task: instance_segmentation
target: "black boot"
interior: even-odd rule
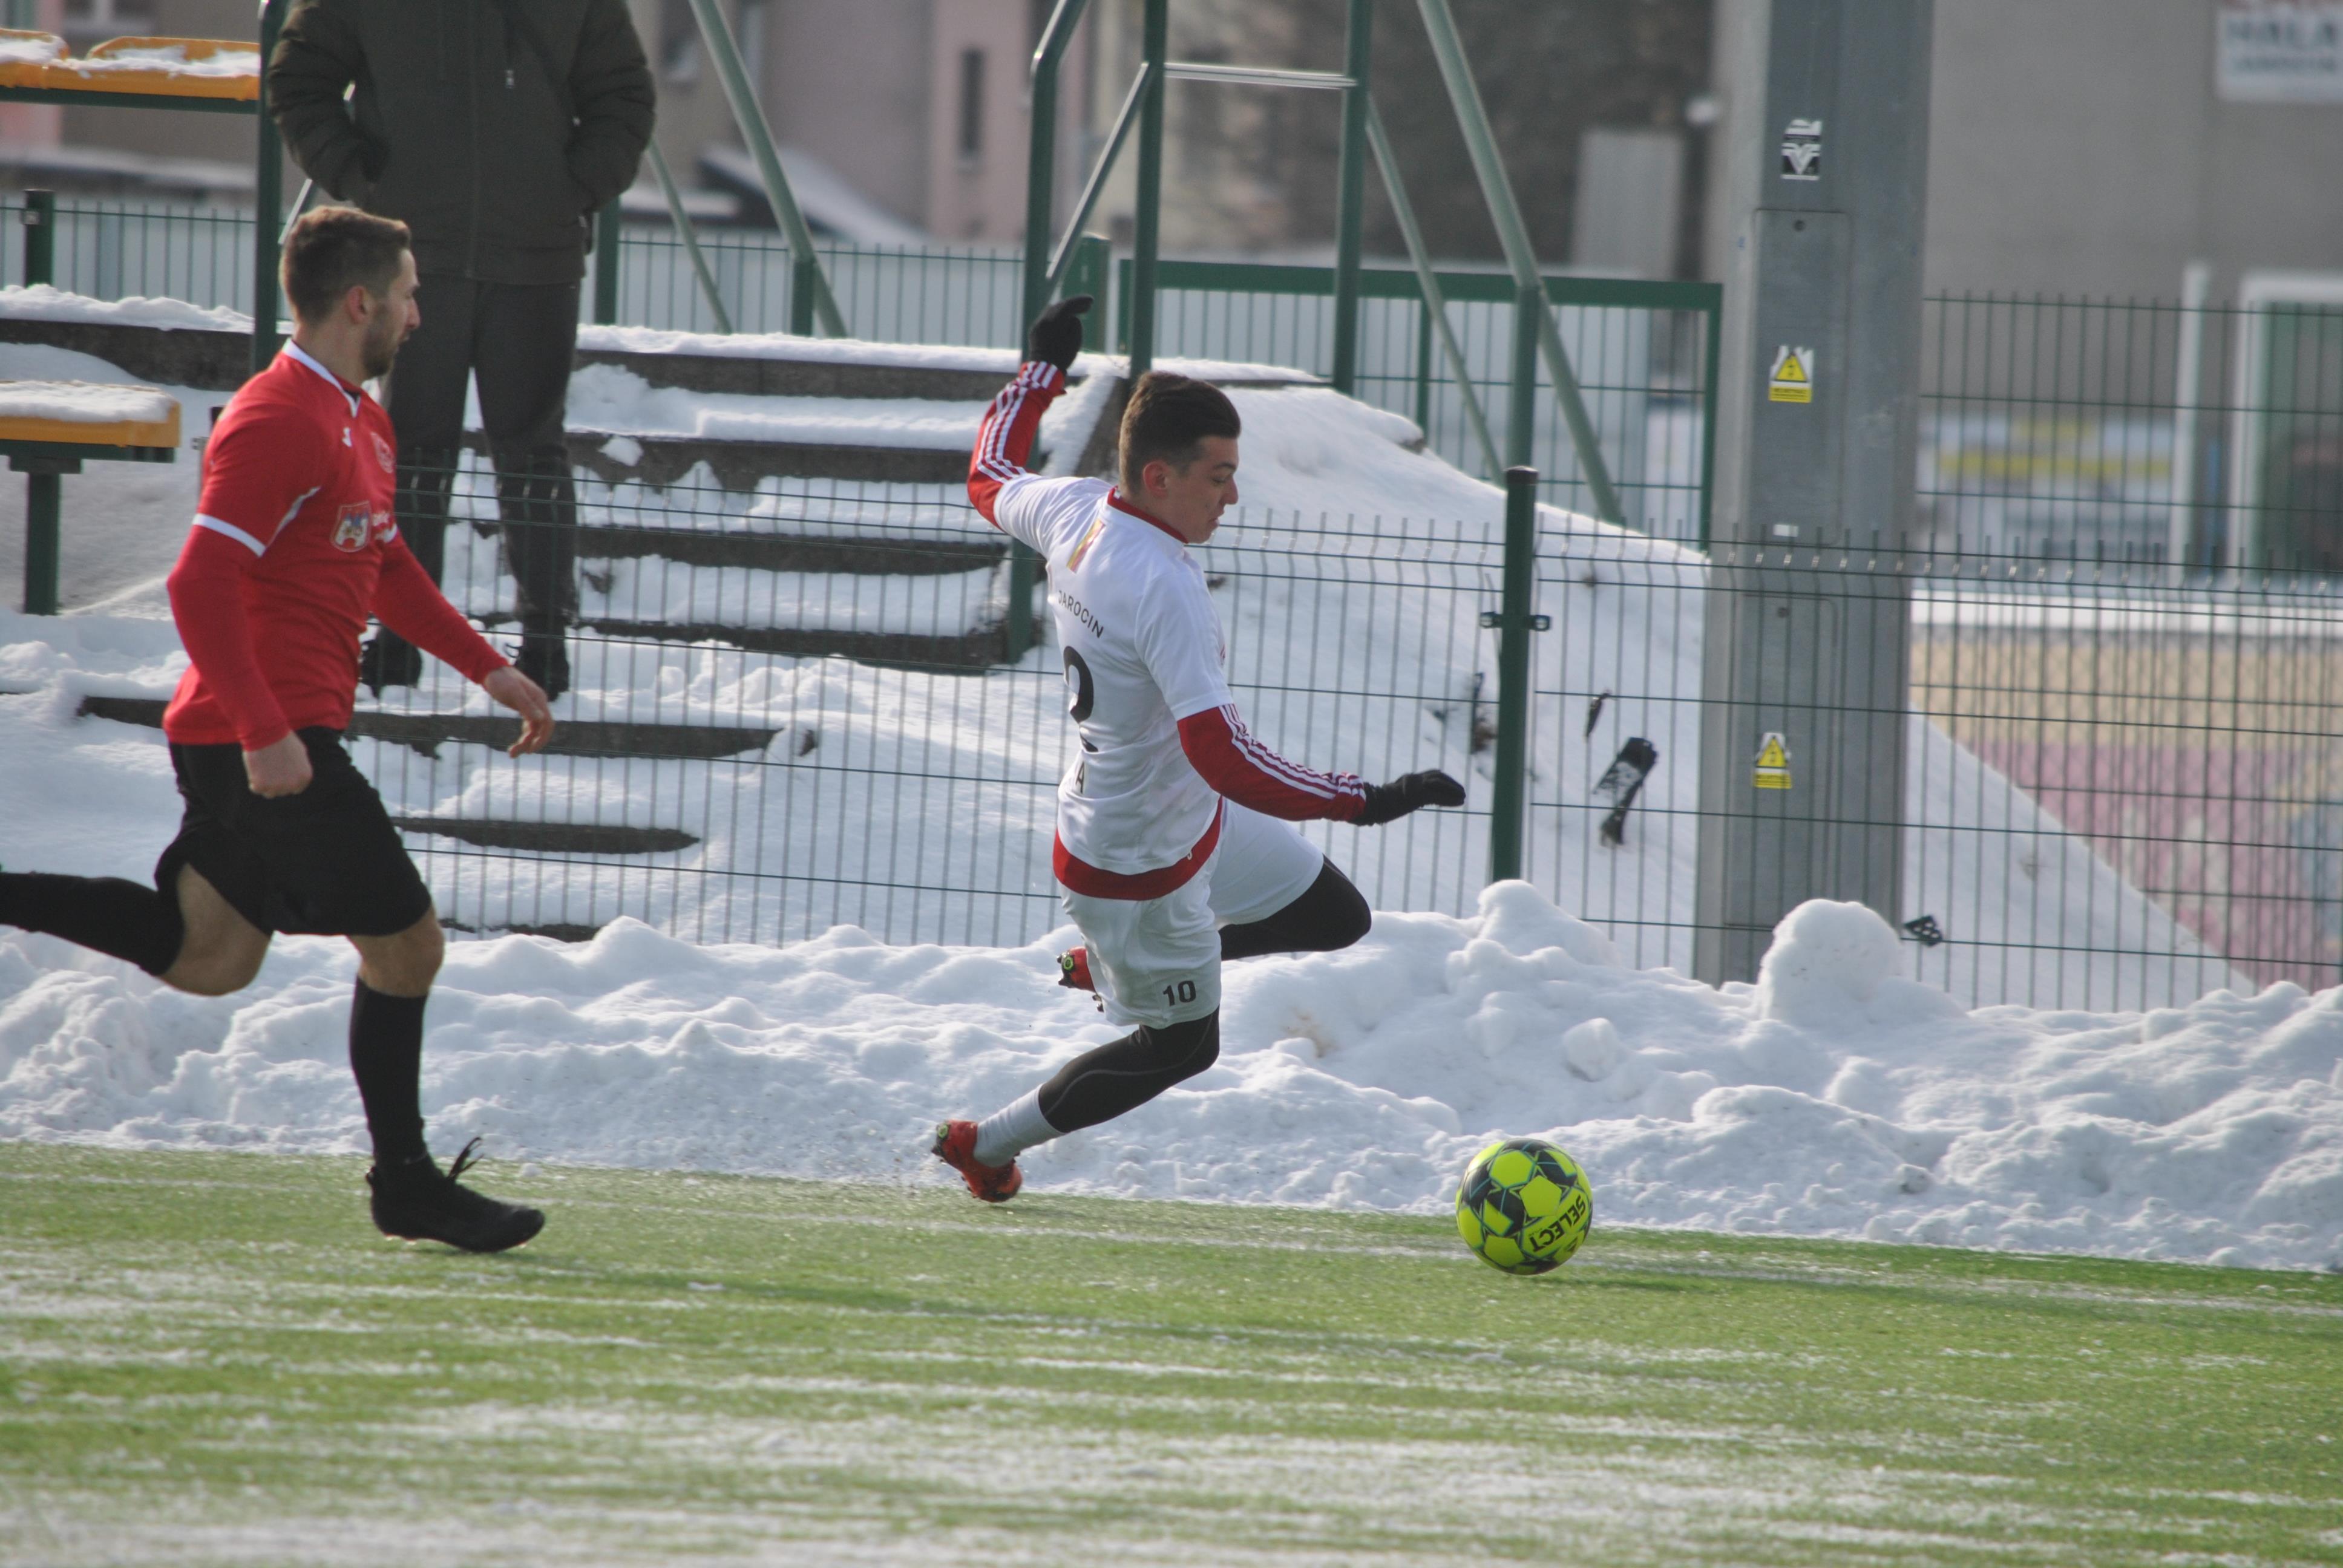
[[[545,1219],[538,1210],[493,1200],[460,1185],[458,1179],[471,1166],[478,1138],[467,1144],[445,1174],[427,1154],[388,1166],[378,1166],[367,1171],[373,1221],[385,1235],[405,1239],[437,1241],[471,1252],[497,1252],[518,1246],[539,1233]]]
[[[421,652],[388,628],[382,628],[361,649],[360,680],[377,697],[389,687],[413,687],[420,682],[422,672]]]
[[[559,699],[570,687],[570,671],[565,639],[559,632],[525,629],[520,645],[512,657],[517,668],[543,689],[548,700]]]

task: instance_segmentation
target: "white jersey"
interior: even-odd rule
[[[1050,604],[1061,647],[1070,714],[1079,726],[1080,749],[1058,789],[1058,835],[1063,853],[1089,867],[1123,876],[1162,870],[1187,858],[1218,826],[1222,796],[1192,765],[1182,749],[1178,720],[1232,705],[1224,673],[1225,639],[1201,568],[1183,541],[1161,524],[1122,504],[1106,480],[1021,476],[1005,482],[993,504],[997,525],[1046,558]]]

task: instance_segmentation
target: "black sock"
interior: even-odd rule
[[[1202,1019],[1159,1027],[1143,1026],[1131,1034],[1090,1050],[1070,1061],[1038,1090],[1038,1104],[1044,1121],[1061,1132],[1086,1128],[1121,1115],[1214,1064],[1219,1053],[1218,1010]]]
[[[355,987],[349,1033],[350,1060],[372,1138],[377,1166],[392,1166],[427,1156],[419,1106],[419,1071],[426,998],[403,998],[378,992],[359,980]]]
[[[119,879],[78,877],[39,873],[0,873],[0,923],[57,937],[130,962],[152,975],[161,976],[176,960],[186,928],[176,895],[166,897],[152,888]]]

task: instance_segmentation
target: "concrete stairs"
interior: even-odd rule
[[[1001,663],[1007,651],[1009,543],[966,508],[961,488],[978,414],[1014,368],[1012,353],[883,349],[852,359],[803,340],[661,338],[587,328],[578,355],[568,447],[580,498],[581,616],[572,656],[581,694],[592,685],[593,644],[715,645],[769,658],[842,657],[867,664],[971,675]],[[0,342],[41,342],[97,355],[135,377],[226,392],[245,376],[250,340],[235,333],[0,318]],[[436,839],[516,857],[651,857],[689,849],[699,839],[682,828],[432,813],[398,819],[421,849]],[[689,769],[762,755],[779,731],[758,725],[636,722],[562,716],[549,753],[559,758],[653,759]],[[377,704],[363,692],[350,731],[437,759],[444,748],[502,747],[515,730],[508,717],[417,709],[396,689]],[[1108,469],[1123,387],[1101,399],[1073,472]],[[90,696],[80,708],[88,716],[159,726],[160,699]],[[475,490],[475,548],[492,548],[494,507]],[[759,584],[777,584],[771,614],[747,615],[738,608]],[[852,613],[790,618],[788,605],[848,606]],[[467,607],[494,628],[511,622],[476,596]],[[450,594],[465,604],[458,576],[458,533],[450,532]],[[568,937],[590,936],[591,928],[558,923],[523,927]],[[812,438],[856,424],[857,441]],[[691,418],[708,434],[668,428]],[[914,438],[885,442],[890,426]]]

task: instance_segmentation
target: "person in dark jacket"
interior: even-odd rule
[[[575,501],[562,427],[592,213],[631,185],[655,121],[655,85],[624,0],[298,0],[266,70],[271,112],[297,164],[332,196],[411,227],[422,322],[402,351],[387,398],[400,452],[398,510],[402,532],[436,582],[441,576],[451,482],[462,440],[468,384],[476,377],[522,627],[518,668],[555,697],[569,684],[564,630],[575,609]],[[419,655],[386,628],[367,647],[363,675],[377,690],[419,678]]]

